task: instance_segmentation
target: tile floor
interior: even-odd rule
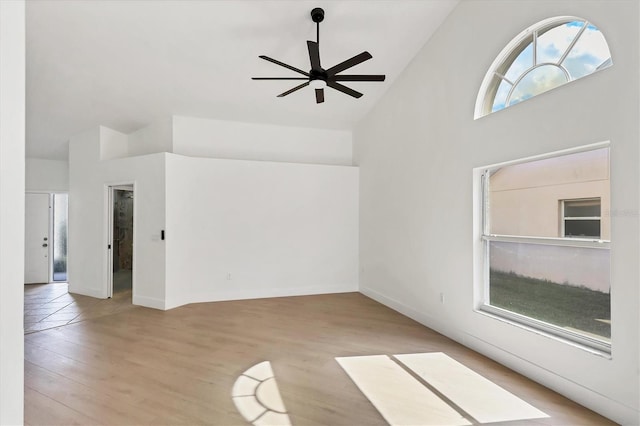
[[[25,285],[24,296],[24,326],[25,334],[61,326],[122,311],[133,307],[131,300],[131,289],[115,292],[112,299],[99,299],[81,295],[68,293],[68,283],[51,283],[49,284]]]

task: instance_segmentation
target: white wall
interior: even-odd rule
[[[128,156],[128,147],[129,139],[127,135],[112,130],[105,127],[100,127],[99,152],[99,160],[102,161],[123,158]]]
[[[637,425],[640,421],[639,345],[639,196],[639,53],[639,14],[637,1],[591,1],[475,0],[461,2],[369,115],[358,126],[354,134],[354,162],[360,166],[360,291],[619,422]],[[474,249],[477,245],[479,228],[474,226],[473,168],[606,140],[611,141],[611,182],[612,238],[611,260],[612,304],[612,360],[557,340],[540,335],[474,311]],[[499,112],[473,121],[475,98],[488,67],[505,45],[525,28],[550,16],[573,15],[589,19],[604,32],[613,54],[614,66]],[[445,293],[445,303],[440,303],[439,293]]]
[[[172,307],[193,302],[355,291],[358,287],[358,169],[353,167],[196,158],[167,155],[167,306]]]
[[[182,155],[200,157],[306,163],[345,165],[352,165],[352,133],[347,131],[289,127],[196,118],[179,116],[173,116],[173,152]]]
[[[43,192],[64,192],[68,191],[69,185],[68,161],[64,161],[33,158],[26,158],[26,174],[25,187],[26,191]]]
[[[120,148],[128,136],[104,127],[97,127],[89,131],[71,138],[69,146],[69,266],[69,288],[71,292],[104,298],[107,294],[105,283],[107,271],[107,260],[104,250],[107,244],[106,225],[107,185],[134,183],[134,251],[133,302],[140,305],[164,309],[165,290],[164,285],[165,246],[159,237],[165,223],[165,177],[164,170],[165,154],[158,154],[106,161],[99,161],[101,153],[110,150],[104,145],[111,142]]]
[[[23,365],[24,339],[23,318],[24,256],[25,125],[25,1],[0,1],[0,206],[0,421],[1,425],[16,424],[23,424]]]
[[[145,127],[138,130],[128,135],[128,156],[134,156],[165,152],[173,152],[173,117],[169,116],[158,120]]]

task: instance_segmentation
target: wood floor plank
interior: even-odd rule
[[[24,416],[25,424],[34,425],[81,425],[98,424],[99,420],[87,416],[27,386],[25,389],[25,407]]]
[[[96,423],[109,424],[133,424],[146,423],[154,417],[153,413],[143,411],[130,404],[126,397],[116,398],[99,393],[86,386],[33,364],[26,361],[25,386],[35,390],[44,395],[91,418],[98,419]]]

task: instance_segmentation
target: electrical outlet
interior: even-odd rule
[[[229,273],[227,273],[227,280],[232,280],[232,275],[229,271]]]
[[[444,304],[445,302],[445,297],[444,293],[441,292],[439,296],[440,296],[440,300],[441,304]]]

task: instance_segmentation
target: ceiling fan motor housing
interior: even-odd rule
[[[309,75],[310,73],[310,80],[315,80],[317,79],[326,81],[328,77],[328,76],[327,72],[323,69],[311,69]]]
[[[324,19],[324,10],[321,8],[314,8],[311,12],[312,21],[318,23],[323,21]]]

